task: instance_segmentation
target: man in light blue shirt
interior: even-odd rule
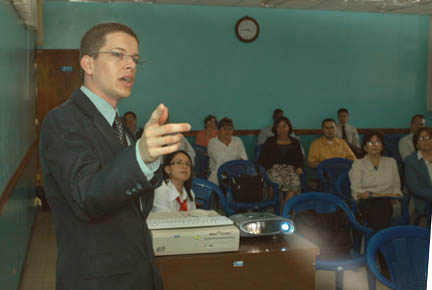
[[[163,290],[161,276],[155,264],[151,235],[145,222],[153,204],[154,188],[161,183],[160,157],[179,149],[182,133],[191,129],[189,124],[165,124],[168,117],[168,109],[161,103],[151,115],[138,142],[127,129],[118,114],[117,103],[131,94],[140,60],[137,34],[127,26],[117,23],[105,23],[94,26],[81,39],[80,60],[84,83],[67,101],[47,114],[41,130],[40,155],[45,190],[48,202],[53,212],[58,248],[56,290],[98,289],[111,290],[125,289],[130,290],[152,289]]]

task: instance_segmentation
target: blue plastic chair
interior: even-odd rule
[[[195,195],[195,198],[199,205],[198,207],[206,210],[217,209],[215,207],[216,203],[215,194],[219,199],[222,208],[227,216],[234,214],[235,212],[228,208],[226,200],[224,195],[220,188],[216,185],[210,181],[198,178],[193,178],[192,183],[192,189]]]
[[[425,290],[427,281],[430,234],[430,230],[414,226],[397,226],[382,230],[375,234],[369,241],[366,251],[368,267],[375,277],[388,287],[397,290]],[[379,250],[382,253],[390,274],[391,281],[382,275],[377,266],[377,254]]]
[[[352,197],[351,188],[351,184],[348,173],[345,173],[338,177],[335,185],[336,189],[336,194],[350,206],[354,214],[357,212],[358,206],[356,201]],[[410,225],[409,202],[409,198],[405,196],[403,197],[390,197],[390,199],[396,200],[401,203],[401,216],[397,218],[392,220],[392,225]]]
[[[335,185],[338,177],[343,174],[350,171],[352,165],[352,161],[348,159],[342,158],[332,158],[323,161],[319,164],[317,170],[320,182],[320,190],[324,192],[332,193],[336,193]]]
[[[234,160],[226,162],[219,167],[217,175],[220,186],[224,188],[226,193],[228,207],[235,212],[242,210],[260,210],[268,208],[273,208],[275,214],[280,215],[279,185],[271,181],[262,166],[251,161],[247,160]],[[234,201],[231,186],[225,180],[242,175],[256,176],[257,174],[256,167],[258,166],[260,170],[266,186],[272,188],[273,194],[273,198],[257,202],[245,203]]]
[[[355,200],[353,199],[351,191],[351,183],[349,177],[349,173],[347,172],[338,177],[336,181],[335,187],[336,191],[336,195],[344,201],[352,210],[354,214],[357,212],[357,204]]]
[[[195,144],[191,144],[194,149],[196,153],[194,163],[194,172],[196,177],[204,179],[207,179],[210,174],[209,165],[209,159],[207,151],[207,148],[203,146]]]
[[[256,146],[255,151],[255,162],[258,162],[259,155],[262,149],[263,145],[264,144],[259,144],[261,145]]]
[[[358,238],[364,239],[366,246],[369,239],[373,234],[372,230],[358,223],[358,222],[345,202],[344,202],[335,195],[317,192],[311,192],[294,196],[285,203],[282,216],[294,220],[295,224],[295,213],[298,213],[309,210],[313,210],[319,213],[329,213],[334,212],[339,208],[343,210],[349,219],[352,227],[359,235],[352,235],[356,238],[353,243],[353,249],[350,254],[343,258],[330,260],[322,259],[318,256],[316,262],[316,270],[335,271],[336,287],[337,290],[343,290],[343,278],[345,270],[356,270],[362,267],[366,267],[366,256],[360,253],[361,245],[361,240]],[[376,285],[373,277],[368,271],[368,285],[370,290],[375,290]]]

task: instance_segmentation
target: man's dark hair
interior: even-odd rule
[[[284,122],[289,126],[289,130],[288,135],[290,135],[293,129],[292,125],[290,121],[287,117],[284,116],[279,118],[274,122],[273,128],[272,126],[272,131],[275,135],[276,137],[280,137],[277,134],[277,126],[280,124],[278,123]]]
[[[340,108],[337,112],[337,114],[344,112],[345,113],[349,114],[349,111],[345,108]]]
[[[412,118],[410,124],[411,124],[418,118],[425,119],[425,116],[421,114],[415,114]]]
[[[321,124],[321,128],[324,128],[325,123],[328,122],[334,122],[332,123],[336,124],[335,120],[331,118],[327,118],[323,120]]]
[[[102,23],[94,26],[88,30],[82,38],[80,44],[80,60],[83,56],[88,55],[97,58],[99,50],[105,45],[106,38],[105,36],[110,33],[117,32],[122,32],[126,33],[135,38],[139,45],[139,40],[136,34],[130,27],[120,23],[113,23]],[[81,68],[82,79],[84,77],[84,73]]]
[[[282,109],[278,108],[276,108],[273,112],[272,117],[276,116],[278,114],[282,113],[283,115],[284,111]]]
[[[233,122],[230,118],[226,117],[225,117],[219,121],[217,126],[219,130],[224,127],[227,126],[229,126],[233,128],[234,126],[233,127]]]
[[[421,127],[414,133],[413,138],[412,140],[415,148],[416,149],[418,150],[417,144],[421,133],[424,131],[426,131],[432,138],[432,129],[430,128],[425,127]]]
[[[125,119],[127,115],[132,115],[136,121],[137,118],[135,113],[131,111],[127,111],[129,112],[126,112],[123,116]]]
[[[170,179],[168,175],[165,171],[165,166],[170,166],[172,161],[177,154],[181,153],[185,155],[186,155],[189,160],[191,168],[191,175],[189,179],[185,181],[184,186],[185,190],[186,188],[187,195],[190,201],[194,201],[193,197],[191,193],[193,174],[193,163],[191,158],[187,152],[183,150],[178,150],[178,151],[170,153],[170,154],[164,156],[163,168],[162,173],[163,171],[163,178],[166,184],[167,183],[168,183]]]
[[[209,115],[205,117],[204,122],[204,128],[206,128],[206,124],[209,120],[214,119],[216,122],[216,127],[217,125],[217,118],[213,115]]]

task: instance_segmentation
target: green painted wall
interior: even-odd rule
[[[44,6],[46,42],[42,49],[79,48],[79,39],[94,24],[106,21],[119,21],[129,25],[136,30],[141,40],[141,53],[148,62],[138,73],[134,91],[130,98],[119,106],[122,111],[132,110],[138,113],[139,122],[142,126],[153,109],[159,102],[166,103],[171,111],[171,121],[189,121],[195,130],[202,128],[202,119],[210,112],[220,118],[226,115],[232,117],[236,128],[243,129],[255,129],[264,127],[269,123],[272,110],[276,107],[284,108],[295,128],[319,128],[322,119],[328,116],[335,117],[337,108],[345,106],[350,109],[353,124],[358,127],[406,127],[415,112],[426,113],[426,86],[428,47],[429,17],[410,15],[248,8],[159,5],[136,3],[77,3],[49,1]],[[248,44],[239,42],[234,35],[234,26],[237,20],[246,15],[254,17],[260,24],[261,34],[255,42]]]
[[[31,146],[35,138],[35,128],[34,124],[35,114],[35,91],[33,65],[34,45],[34,33],[27,30],[9,1],[0,1],[0,33],[2,37],[0,41],[0,193],[4,190],[5,186]],[[36,172],[36,155],[34,154],[14,190],[11,198],[7,204],[0,219],[0,289],[17,289],[21,270],[23,264],[32,225],[34,220],[35,208],[33,200]]]

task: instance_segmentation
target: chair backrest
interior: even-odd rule
[[[415,289],[426,289],[429,251],[430,234],[430,230],[414,226],[395,226],[380,231],[371,238],[368,244],[366,253],[368,266],[372,273],[384,284],[392,289],[408,290]],[[378,269],[376,260],[378,251],[381,252],[387,264],[391,278],[391,281],[384,277]]]
[[[400,139],[405,135],[397,134],[386,134],[383,141],[384,145],[384,155],[390,157],[394,158],[397,161],[403,162],[399,152],[399,143]]]
[[[309,210],[313,210],[319,213],[328,213],[335,212],[339,208],[343,210],[347,215],[352,223],[358,223],[347,204],[342,200],[335,195],[319,192],[307,192],[293,197],[287,200],[283,208],[282,216],[288,218],[293,218],[293,212],[298,213]]]
[[[217,174],[219,184],[223,184],[223,177],[224,175],[229,178],[236,177],[242,175],[248,175],[253,176],[257,175],[256,169],[256,165],[252,161],[246,160],[234,160],[226,162],[219,167]]]
[[[264,144],[259,144],[261,145],[256,146],[255,151],[255,162],[258,162],[259,155],[262,149],[263,145]]]
[[[287,200],[283,208],[282,216],[288,218],[295,220],[295,215],[307,211],[314,211],[319,214],[335,213],[340,208],[348,218],[351,225],[351,228],[364,237],[366,242],[372,236],[373,232],[372,230],[360,224],[357,220],[347,204],[335,195],[326,193],[316,192],[308,192],[297,195]],[[361,238],[357,235],[353,235],[353,243],[352,247],[355,252],[359,253],[361,244]]]
[[[278,184],[271,181],[262,166],[251,161],[247,160],[233,160],[224,163],[219,168],[217,174],[219,183],[226,191],[227,204],[232,209],[236,211],[243,209],[252,209],[257,210],[272,207],[274,210],[275,214],[280,215],[280,202],[279,197]],[[257,176],[257,168],[260,172],[261,176],[265,183],[264,185],[272,188],[273,196],[272,200],[268,198],[267,192],[264,192],[264,200],[252,202],[236,202],[233,198],[233,192],[230,183],[232,178],[246,175],[253,176]],[[224,179],[228,178],[228,182]]]
[[[348,171],[339,176],[336,181],[335,186],[336,191],[336,195],[344,201],[353,211],[354,213],[356,210],[356,203],[353,198],[352,195],[351,188],[351,184]]]
[[[318,170],[318,174],[320,181],[321,191],[327,192],[336,193],[335,184],[338,177],[343,174],[350,171],[352,165],[352,161],[348,159],[342,158],[332,158],[323,161],[319,164],[317,170]]]
[[[195,156],[194,165],[194,172],[196,177],[200,178],[207,179],[210,173],[209,168],[209,156],[208,158],[207,148],[203,146],[195,144],[191,144],[194,149],[196,154]]]
[[[217,203],[217,198],[216,200],[215,195],[217,196],[224,211],[227,216],[229,216],[235,213],[234,211],[228,208],[226,199],[223,193],[219,187],[213,183],[209,181],[203,179],[197,178],[193,178],[192,185],[192,189],[195,195],[196,200],[199,204],[199,208],[208,210],[212,209],[216,209]]]

